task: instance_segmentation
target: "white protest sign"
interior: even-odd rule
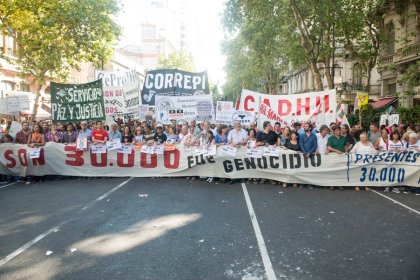
[[[222,147],[222,151],[226,154],[230,156],[236,156],[236,155],[238,148],[227,145],[225,145]]]
[[[231,123],[232,125],[235,121],[239,121],[242,125],[246,126],[253,122],[255,122],[255,113],[253,112],[247,111],[243,111],[235,110],[232,114]]]
[[[155,145],[154,150],[156,154],[160,155],[164,154],[164,145]]]
[[[41,148],[33,148],[29,151],[29,155],[30,159],[36,159],[40,158],[40,156]]]
[[[139,119],[141,120],[145,120],[148,112],[149,110],[149,105],[140,105],[139,108]]]
[[[395,124],[399,125],[399,114],[392,114],[390,115],[381,115],[380,121],[380,125],[386,125],[391,126]],[[386,124],[386,121],[388,121],[388,124]]]
[[[119,139],[114,139],[106,142],[107,149],[108,151],[120,149],[122,147],[121,142]]]
[[[267,156],[279,156],[280,154],[280,150],[276,147],[272,147],[268,146],[270,147],[264,147],[264,155]]]
[[[154,154],[155,152],[154,146],[142,145],[141,152],[143,153],[150,154]]]
[[[255,158],[261,158],[263,154],[263,150],[258,148],[247,148],[246,152],[246,156],[248,157]]]
[[[16,121],[12,121],[9,131],[9,135],[10,135],[14,138],[15,138],[17,133],[22,130],[22,124]]]
[[[217,101],[216,110],[216,123],[221,124],[231,125],[232,123],[233,106],[233,102],[225,101]]]
[[[108,124],[114,121],[114,117],[118,115],[131,114],[135,117],[138,117],[140,108],[140,85],[142,81],[134,68],[127,71],[95,71],[95,79],[102,79],[103,83],[104,101],[106,119],[106,123]]]
[[[87,150],[88,144],[88,140],[86,136],[78,136],[78,137],[76,141],[76,149],[79,150]]]
[[[173,110],[182,110],[183,118],[188,120],[193,119],[197,121],[214,121],[214,112],[212,96],[209,94],[204,95],[182,96],[172,96],[156,95],[155,98],[156,104],[155,108],[156,112],[156,121],[162,123],[166,124],[170,123],[171,118],[170,113]]]
[[[124,145],[120,148],[118,150],[119,153],[127,154],[131,154],[133,149],[133,145],[129,144],[128,145]]]
[[[93,144],[95,145],[91,145],[91,150],[93,154],[102,154],[107,153],[107,146],[104,144]]]

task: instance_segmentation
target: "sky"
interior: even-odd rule
[[[221,43],[223,39],[223,32],[221,20],[224,7],[224,0],[184,0],[186,4],[183,10],[183,16],[189,31],[189,39],[192,43],[192,52],[197,72],[207,70],[211,81],[215,83],[219,82],[219,88],[223,83],[225,78],[224,65],[225,58],[221,53]],[[119,45],[122,46],[135,43],[139,30],[138,26],[134,23],[140,21],[146,11],[142,7],[142,2],[151,0],[119,0],[123,5],[123,9],[120,13],[117,20],[123,28],[123,35]],[[175,3],[181,0],[167,0]],[[156,20],[164,20],[159,18]]]

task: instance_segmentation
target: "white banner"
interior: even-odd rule
[[[247,126],[251,123],[255,122],[255,112],[236,110],[234,110],[232,116],[232,121],[231,119],[232,125],[235,121],[239,121],[243,126]]]
[[[217,101],[216,110],[216,123],[219,124],[231,125],[232,123],[232,115],[234,110],[233,106],[233,102],[225,101]]]
[[[380,120],[380,125],[386,125],[391,126],[395,124],[399,125],[399,114],[393,114],[389,115],[385,114],[386,115],[381,115]],[[388,124],[386,123],[388,120]]]
[[[241,95],[241,99],[239,109],[252,112],[259,112],[258,125],[261,129],[263,121],[270,120],[273,124],[276,122],[280,122],[284,126],[291,126],[296,122],[304,122],[310,119],[316,122],[316,128],[323,124],[328,124],[336,121],[336,91],[332,90],[290,95],[271,95],[263,94],[243,89]],[[322,123],[317,123],[322,120],[316,116],[323,115]],[[319,111],[321,107],[322,112]]]
[[[49,142],[40,150],[39,159],[30,159],[31,149],[27,145],[5,144],[0,144],[0,173],[17,176],[37,175],[36,176],[53,174],[71,176],[102,176],[123,177],[130,176],[139,177],[162,176],[202,176],[232,178],[266,178],[291,183],[313,184],[323,186],[393,186],[400,185],[420,187],[420,152],[406,151],[400,153],[362,154],[339,155],[331,153],[327,155],[314,155],[309,158],[304,157],[301,153],[294,153],[289,150],[281,150],[278,156],[263,156],[259,158],[246,157],[246,147],[234,148],[235,156],[227,155],[219,146],[215,156],[195,155],[195,147],[188,151],[179,145],[175,150],[165,151],[160,154],[143,152],[144,144],[141,151],[132,149],[130,154],[121,153],[116,150],[107,152],[104,144],[103,154],[96,154],[91,151],[78,151],[75,145],[66,145]],[[262,152],[265,147],[258,147]]]
[[[113,122],[115,117],[119,115],[128,114],[133,115],[133,117],[138,118],[139,117],[140,103],[140,89],[143,81],[137,74],[135,69],[123,72],[114,71],[116,72],[95,70],[95,79],[102,79],[103,84],[104,100],[106,119],[107,124]]]
[[[211,93],[207,95],[185,96],[165,96],[159,95],[155,96],[156,112],[156,118],[157,122],[160,122],[165,124],[170,123],[171,118],[172,120],[171,114],[173,111],[177,111],[181,112],[182,116],[177,116],[176,119],[189,120],[195,119],[197,121],[215,121],[213,102]]]

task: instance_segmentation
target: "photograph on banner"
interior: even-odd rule
[[[255,122],[255,112],[246,111],[242,110],[234,110],[231,117],[231,124],[233,125],[235,121],[239,121],[240,122],[242,126],[249,126],[250,124]]]
[[[169,124],[171,119],[177,119],[202,121],[206,120],[210,121],[214,121],[214,110],[212,97],[209,93],[209,95],[193,96],[162,96],[160,95],[156,96],[156,104],[155,108],[156,112],[156,121],[165,124]],[[177,116],[176,118],[173,116]]]
[[[210,94],[207,71],[196,73],[189,72],[172,69],[160,69],[158,70],[148,71],[146,76],[141,95],[142,97],[142,104],[147,104],[153,106],[157,106],[156,97],[161,96],[193,96],[206,95]]]
[[[383,114],[385,115],[381,115],[380,120],[380,125],[386,125],[391,126],[395,124],[399,125],[399,114],[393,114],[389,115],[387,114]]]
[[[296,122],[302,123],[308,120],[317,117],[315,121],[315,126],[319,128],[321,124],[336,122],[336,90],[331,90],[290,95],[273,95],[263,94],[243,89],[241,95],[241,99],[239,107],[240,110],[254,112],[258,113],[258,126],[261,130],[264,121],[269,120],[273,123],[280,122],[282,126],[291,126]]]
[[[115,121],[116,117],[126,114],[133,114],[135,118],[139,116],[140,103],[140,91],[144,78],[137,73],[135,69],[131,69],[127,71],[107,71],[95,70],[95,79],[102,79],[103,83],[104,99],[106,118],[106,123],[108,124]]]
[[[51,82],[51,97],[52,119],[53,121],[72,122],[79,122],[83,120],[90,121],[101,121],[105,119],[105,114],[103,93],[102,86],[102,80],[98,80],[93,82],[84,84],[63,84]]]
[[[232,123],[232,115],[234,110],[233,103],[234,102],[226,101],[217,101],[216,110],[216,123],[219,124],[231,125]]]
[[[149,111],[149,105],[140,105],[139,108],[139,119],[141,120],[145,120],[147,115]]]
[[[80,135],[77,137],[76,144],[76,149],[79,150],[87,150],[88,146],[88,138],[84,135]]]

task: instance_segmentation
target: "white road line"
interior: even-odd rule
[[[419,215],[420,215],[420,212],[400,202],[389,197],[374,190],[371,189],[369,190],[385,198],[390,200],[399,205]]]
[[[0,189],[5,188],[12,185],[16,184],[16,182],[12,182],[14,183],[11,183],[1,186]]]
[[[17,256],[22,253],[41,240],[61,227],[69,222],[70,222],[71,218],[65,220],[41,234],[35,238],[8,255],[4,258],[0,260],[0,268],[8,262]],[[93,201],[89,203],[78,211],[77,210],[77,214],[81,213],[85,210],[90,208],[91,207],[97,202],[105,198],[123,186],[131,180],[134,178],[132,177],[131,177],[117,186],[112,189],[99,197]]]
[[[257,240],[260,252],[263,262],[268,280],[275,280],[277,279],[274,271],[272,265],[262,234],[259,226],[258,221],[253,208],[247,189],[245,183],[242,183],[242,187],[249,213]]]

